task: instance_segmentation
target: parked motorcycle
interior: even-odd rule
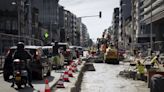
[[[28,79],[28,73],[26,68],[26,64],[25,61],[18,59],[14,59],[13,64],[13,79],[14,79],[13,83],[17,85],[18,89],[20,89],[23,84],[26,88],[26,86]]]

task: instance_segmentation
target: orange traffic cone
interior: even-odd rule
[[[77,70],[77,66],[74,66],[72,67],[74,72],[75,72],[79,71]]]
[[[76,72],[77,70],[77,64],[75,63],[73,64],[72,65],[72,72]]]
[[[69,71],[65,71],[64,73],[64,77],[63,78],[64,82],[70,82],[69,79],[68,75],[69,77],[68,72]]]
[[[49,83],[48,79],[45,79],[45,92],[51,92],[50,88],[48,83]]]
[[[71,60],[70,63],[70,65],[75,61]]]
[[[56,85],[57,88],[66,88],[64,86],[63,77],[64,76],[61,76]]]
[[[70,66],[68,73],[69,77],[73,77],[72,70],[72,68]]]
[[[77,66],[77,64],[75,62],[70,65],[72,66]]]

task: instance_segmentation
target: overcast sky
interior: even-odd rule
[[[87,26],[89,34],[90,34],[90,38],[94,40],[96,40],[97,37],[101,37],[103,31],[111,25],[112,19],[113,10],[114,8],[119,6],[119,1],[121,0],[60,0],[59,4],[65,7],[65,9],[69,10],[70,11],[76,15],[77,15],[77,17],[93,15],[98,15],[100,10],[101,12],[102,10],[102,17],[100,20],[98,17],[92,18],[83,18],[82,21]]]

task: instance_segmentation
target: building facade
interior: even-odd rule
[[[128,30],[125,30],[126,24],[129,20],[131,17],[131,12],[132,6],[131,1],[133,0],[120,0],[120,10],[119,17],[120,15],[119,20],[119,37],[118,42],[119,40],[119,45],[122,45],[119,47],[121,47],[125,48],[126,46],[126,42],[128,39],[126,38],[129,38],[125,36],[127,36],[126,32],[127,33],[126,31]]]
[[[60,0],[32,0],[32,3],[35,8],[39,10],[39,14],[38,18],[39,17],[38,19],[41,26],[42,25],[43,28],[46,29],[47,32],[43,32],[43,31],[41,32],[42,38],[42,40],[48,43],[48,42],[55,41],[60,41],[60,36],[59,21],[59,6],[58,1]],[[48,33],[49,34],[48,38],[45,39],[44,36],[45,33]]]
[[[164,1],[162,0],[141,0],[143,1],[143,5],[139,8],[143,10],[141,13],[141,21],[139,21],[143,24],[142,26],[143,30],[141,32],[142,36],[143,35],[145,43],[146,42],[150,42],[152,38],[153,44],[153,49],[158,50],[162,50],[163,52],[164,42],[163,44],[164,35],[164,31],[163,33],[164,27]],[[152,33],[151,31],[152,29]],[[151,47],[150,45],[149,47]]]
[[[0,48],[1,49],[0,51],[1,53],[5,51],[5,49],[9,48],[11,46],[16,45],[18,41],[24,41],[26,45],[27,44],[31,44],[29,42],[29,40],[31,40],[29,35],[29,31],[28,27],[29,21],[28,22],[29,16],[28,18],[29,11],[28,0],[1,0],[0,3],[0,34],[1,32],[0,36],[0,40],[1,38],[0,43],[1,43]]]
[[[64,7],[63,6],[59,6],[59,22],[60,36],[60,42],[66,42],[66,36],[64,35],[66,35],[64,23],[65,23],[64,11]]]
[[[118,8],[114,8],[113,17],[112,25],[113,35],[115,37],[112,37],[114,41],[118,41],[118,36],[119,38],[118,34],[119,36],[119,8],[117,7]]]
[[[87,26],[83,23],[82,22],[82,26],[81,37],[81,46],[87,47],[86,46],[88,45],[87,41],[88,43],[88,35]]]

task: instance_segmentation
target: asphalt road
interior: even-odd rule
[[[120,71],[121,71],[128,66],[127,65],[126,63],[125,66],[122,62],[120,65],[113,65],[102,63],[100,64],[94,64],[96,71],[90,72],[90,71],[85,73],[84,76],[81,88],[81,92],[149,92],[151,91],[147,88],[147,84],[145,82],[141,81],[136,81],[131,79],[127,79],[123,78],[118,75]]]
[[[33,80],[32,83],[34,87],[35,88],[28,87],[28,86],[22,89],[18,90],[16,84],[14,88],[11,87],[11,83],[9,82],[4,81],[3,76],[4,75],[0,74],[0,92],[38,92],[36,91],[44,92],[45,88],[45,84],[44,80]],[[61,75],[61,71],[57,72],[55,71],[51,71],[51,76],[47,77],[47,78],[49,81],[49,85],[50,87],[54,85],[54,83],[56,83],[60,77]]]

